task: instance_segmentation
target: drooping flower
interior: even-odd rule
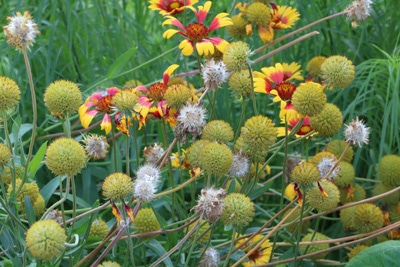
[[[248,256],[248,261],[242,263],[244,267],[247,267],[256,266],[268,263],[272,252],[272,245],[269,241],[269,239],[266,239],[253,253]],[[262,235],[255,235],[255,236],[251,238],[252,239],[248,238],[239,239],[235,244],[236,247],[242,250],[246,253],[252,249],[254,245],[258,244],[262,240],[264,236]]]
[[[110,132],[112,128],[111,114],[115,113],[113,112],[111,101],[113,97],[120,89],[115,87],[110,88],[106,88],[106,92],[97,92],[88,97],[83,105],[80,106],[78,111],[79,113],[81,123],[84,128],[88,128],[91,122],[95,116],[99,113],[104,113],[102,121],[100,125],[102,130],[105,130],[106,134]]]
[[[184,9],[190,6],[190,7],[194,4],[198,2],[198,0],[149,0],[150,4],[148,8],[151,10],[159,10],[160,15],[172,15],[177,14],[183,12]]]
[[[212,1],[208,1],[202,6],[198,6],[198,10],[192,7],[188,7],[193,11],[197,19],[197,22],[191,23],[185,27],[179,20],[174,17],[169,15],[165,16],[167,18],[162,25],[172,25],[179,28],[181,30],[171,29],[166,30],[163,34],[164,38],[168,39],[177,33],[186,38],[179,45],[183,55],[188,56],[194,52],[194,48],[196,47],[197,52],[200,56],[205,55],[214,54],[215,47],[219,51],[223,52],[228,45],[227,41],[219,37],[210,37],[209,33],[219,28],[234,24],[231,19],[227,17],[229,13],[220,13],[213,19],[208,27],[203,24],[210,9],[212,4]]]

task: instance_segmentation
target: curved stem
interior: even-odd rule
[[[67,199],[69,190],[70,190],[70,179],[72,179],[68,176],[67,175],[66,184],[65,194],[62,196],[62,180],[60,177],[60,195],[62,198],[51,206],[51,207],[46,210],[46,211],[42,216],[40,220],[44,220],[46,217],[53,209],[61,204]]]

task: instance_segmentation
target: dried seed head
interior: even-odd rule
[[[344,131],[345,139],[346,142],[360,147],[364,144],[368,144],[369,140],[368,137],[369,139],[370,128],[365,126],[362,120],[359,120],[357,116],[356,119],[351,121],[349,125],[346,125],[346,127]]]
[[[204,213],[205,219],[210,222],[214,222],[221,216],[224,205],[224,199],[226,195],[226,191],[222,188],[218,189],[212,187],[208,189],[201,189],[201,195],[196,206],[192,207],[196,212],[200,212]]]

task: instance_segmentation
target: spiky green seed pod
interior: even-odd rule
[[[249,63],[249,56],[251,55],[251,51],[250,48],[247,43],[240,41],[236,42],[233,42],[228,45],[223,55],[223,60],[226,66],[229,71],[239,71],[243,69],[248,69]]]
[[[324,109],[327,99],[327,98],[322,88],[322,84],[311,82],[306,82],[308,83],[303,83],[298,86],[292,97],[292,102],[295,110],[301,114],[305,116],[310,116],[310,117],[318,115]]]
[[[6,111],[10,109],[14,109],[19,103],[20,97],[20,91],[19,87],[15,81],[7,77],[1,76],[0,77],[0,111]]]
[[[132,90],[126,89],[124,90],[119,90],[113,97],[111,103],[120,111],[132,111],[138,103],[139,102],[139,98],[137,94],[135,94]]]
[[[27,196],[29,197],[32,204],[34,206],[36,202],[38,197],[41,196],[39,190],[39,188],[36,182],[31,182],[29,183],[24,183],[16,197],[16,201],[21,203],[20,210],[23,213],[25,213],[25,197]],[[23,181],[21,179],[17,178],[15,184],[16,188],[18,189]],[[10,196],[11,192],[16,190],[11,186],[9,186],[7,191],[7,195]]]
[[[313,164],[308,162],[304,162],[299,164],[294,167],[291,173],[291,180],[296,183],[306,186],[318,181],[321,179],[320,174],[318,168]]]
[[[322,63],[326,60],[326,57],[322,56],[317,56],[312,58],[311,58],[308,63],[306,69],[311,75],[315,76],[319,76],[321,73],[321,67]]]
[[[107,235],[109,231],[108,224],[107,226],[106,222],[100,219],[96,219],[92,222],[89,233],[89,237],[96,237],[105,238]]]
[[[325,151],[327,151],[332,153],[337,157],[335,158],[339,158],[343,152],[346,146],[346,142],[343,140],[332,140],[332,141],[328,143],[325,147]],[[344,161],[351,163],[352,159],[353,159],[354,151],[352,147],[349,147],[344,156],[342,159]]]
[[[352,202],[355,202],[366,198],[366,193],[364,188],[359,184],[354,184],[354,187],[350,185],[350,187],[348,187],[340,188],[340,203],[344,204]],[[349,190],[352,190],[352,192],[349,192]]]
[[[118,199],[122,197],[123,198],[129,195],[133,190],[133,182],[131,178],[127,175],[126,174],[117,172],[118,173],[113,173],[106,177],[103,184],[102,188],[104,197],[112,199]]]
[[[352,62],[345,57],[336,55],[337,56],[330,56],[322,63],[321,68],[321,76],[324,81],[327,88],[331,90],[337,87],[338,88],[343,89],[347,87],[351,84],[354,79],[355,75],[355,68]]]
[[[54,220],[47,219],[49,220],[38,221],[33,224],[28,230],[26,236],[26,244],[29,252],[35,257],[39,259],[44,261],[48,261],[61,255],[65,248],[64,243],[66,242],[67,236],[66,236],[63,228]]]
[[[0,144],[0,166],[3,166],[7,164],[11,158],[12,156],[12,154],[10,150],[6,145],[2,144]]]
[[[318,210],[318,212],[322,212],[331,210],[338,205],[340,199],[340,195],[339,190],[336,185],[331,182],[327,180],[320,181],[320,185],[324,190],[328,196],[324,196],[316,185],[309,189],[307,195],[306,199],[310,207],[314,208]]]
[[[265,157],[268,153],[268,149],[274,144],[277,138],[277,130],[272,120],[267,117],[260,115],[249,118],[241,129],[241,137],[243,138],[243,142],[248,148],[247,152],[251,154],[255,162],[259,162],[263,161]]]
[[[255,215],[254,203],[250,199],[250,198],[240,193],[231,193],[225,197],[224,202],[225,206],[223,210],[222,214],[220,218],[222,222],[226,225],[230,225],[231,224],[240,228],[247,226],[253,219]]]
[[[379,167],[379,176],[382,183],[387,185],[396,186],[400,185],[400,156],[394,155],[386,155],[381,158],[381,159]]]
[[[335,184],[340,188],[346,187],[353,183],[354,181],[355,175],[355,171],[353,165],[347,162],[343,161],[342,160],[339,164],[340,170],[340,174],[335,176],[334,179]]]
[[[174,84],[170,86],[169,86],[164,95],[164,99],[165,99],[168,106],[178,109],[182,107],[192,96],[192,90],[188,87],[183,84]]]
[[[354,223],[356,226],[358,231],[362,233],[365,233],[373,231],[379,229],[383,226],[384,222],[383,214],[380,208],[376,206],[373,204],[368,203],[364,203],[357,206],[354,212]]]
[[[285,222],[285,223],[289,223],[295,221],[297,222],[286,226],[286,230],[293,234],[297,229],[297,232],[300,225],[299,222],[301,213],[301,209],[298,208],[289,216]],[[302,221],[301,224],[301,233],[302,233],[306,232],[310,225],[310,221],[308,220],[306,221]],[[284,213],[283,218],[293,210],[291,208]],[[305,213],[302,217],[306,217]]]
[[[188,149],[186,155],[187,159],[192,166],[200,166],[199,156],[202,149],[211,142],[209,140],[205,139],[201,139],[194,142]]]
[[[300,248],[302,254],[308,254],[320,251],[329,248],[329,244],[328,243],[326,244],[305,245],[301,245]],[[320,233],[310,233],[306,235],[301,239],[301,242],[318,241],[328,240],[330,239],[326,236]],[[311,257],[312,260],[322,259],[325,258],[328,253],[328,252]]]
[[[86,157],[85,152],[83,148],[78,142],[73,139],[69,138],[59,138],[51,143],[47,149],[46,156],[46,164],[49,169],[56,175],[61,175],[73,176],[79,173],[86,164]]]
[[[50,84],[47,88],[45,92],[44,97],[45,104],[53,116],[63,116],[68,113],[70,114],[78,111],[79,108],[82,103],[82,95],[77,85],[71,81],[63,80],[59,80]]]
[[[140,209],[135,218],[134,225],[136,229],[139,234],[158,231],[162,228],[152,208],[143,208],[141,209]],[[156,235],[153,235],[151,237],[155,239]]]
[[[238,97],[246,97],[250,96],[252,88],[252,84],[250,74],[248,70],[242,70],[240,71],[234,72],[229,78],[228,80],[228,84],[230,88]]]
[[[358,244],[360,245],[358,245],[353,248],[352,248],[348,254],[348,256],[349,260],[350,260],[358,254],[363,250],[369,247],[370,246],[362,245]]]
[[[356,226],[354,223],[354,213],[357,206],[354,206],[340,210],[340,221],[342,222],[343,226],[346,231],[352,231],[356,230]]]
[[[315,130],[321,135],[325,137],[330,137],[339,131],[342,126],[343,122],[343,118],[342,114],[340,110],[335,104],[327,103],[324,108],[320,113],[315,116],[311,117],[310,120],[311,127]]]
[[[213,142],[211,142],[204,147],[201,151],[198,158],[201,168],[205,170],[206,173],[213,175],[217,177],[220,177],[226,174],[230,169],[233,159],[233,155],[231,150],[225,144],[221,144]]]
[[[396,204],[399,200],[400,196],[400,192],[398,191],[384,197],[380,198],[376,200],[379,205],[387,205]],[[387,192],[396,188],[395,186],[391,186],[380,183],[376,184],[372,191],[373,196],[376,196]]]
[[[229,36],[239,39],[240,39],[246,36],[246,27],[247,23],[240,15],[236,15],[231,17],[233,24],[226,27],[226,30]]]
[[[256,2],[250,5],[249,5],[246,11],[246,15],[248,20],[253,23],[257,25],[266,26],[269,22],[271,17],[270,12],[271,14],[270,8],[265,4],[260,2]]]
[[[199,244],[203,244],[209,241],[211,236],[211,232],[210,225],[206,220],[202,220],[202,221],[198,227],[200,227],[198,230],[197,235],[193,234],[189,238],[193,241],[196,235],[196,243]],[[188,231],[190,231],[196,224],[195,222],[188,227]]]
[[[226,122],[221,120],[215,120],[208,122],[203,129],[201,138],[222,143],[226,143],[233,140],[234,134],[233,130],[229,123]]]

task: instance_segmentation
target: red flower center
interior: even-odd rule
[[[276,89],[278,93],[278,94],[283,101],[290,101],[294,92],[295,92],[296,88],[297,87],[293,84],[285,82],[281,83],[282,84],[277,85]]]
[[[96,107],[98,107],[96,108],[102,112],[107,113],[112,113],[111,106],[112,106],[111,102],[112,98],[112,96],[108,95],[103,97],[97,102]]]
[[[256,250],[251,254],[249,256],[249,260],[250,262],[254,261],[255,262],[260,256],[260,252],[258,249]]]
[[[197,23],[191,23],[193,24],[189,24],[186,28],[186,34],[189,39],[194,42],[197,42],[202,40],[207,37],[209,32],[207,27],[201,24]]]
[[[177,13],[181,13],[183,10],[184,9],[180,10],[177,10],[183,6],[183,3],[180,1],[172,1],[172,2],[168,4],[167,8],[167,12],[171,12],[170,14],[172,15]]]
[[[160,82],[158,83],[153,84],[148,88],[147,97],[156,101],[158,101],[162,100],[165,93],[168,87],[168,86],[163,83]]]

